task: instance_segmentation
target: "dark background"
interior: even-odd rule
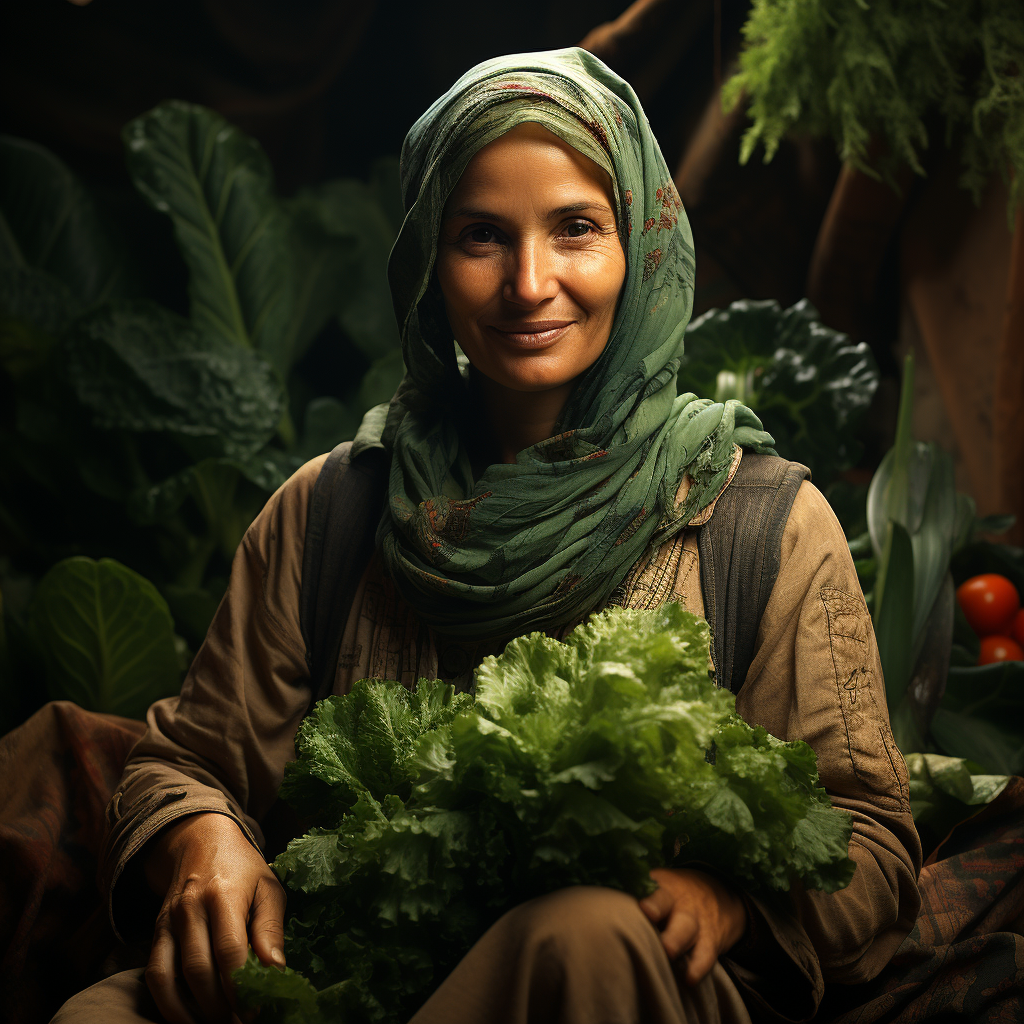
[[[742,297],[777,299],[784,307],[808,295],[828,324],[871,344],[884,378],[864,429],[866,475],[892,440],[899,366],[906,351],[917,353],[919,371],[915,434],[955,452],[959,487],[973,494],[981,512],[1024,511],[1024,485],[1009,470],[1024,453],[1013,415],[1024,396],[995,394],[1002,366],[1019,357],[1024,341],[1003,338],[1011,248],[1003,185],[996,179],[979,209],[958,186],[958,155],[935,141],[925,155],[926,179],[904,174],[899,191],[841,167],[830,139],[789,138],[767,166],[758,152],[745,167],[737,162],[746,113],[723,114],[716,89],[739,53],[746,0],[559,0],[394,2],[330,0],[91,0],[36,0],[7,4],[0,18],[0,131],[33,139],[51,148],[83,177],[141,255],[137,269],[149,294],[184,312],[186,277],[166,220],[146,207],[129,185],[119,133],[126,122],[166,98],[180,98],[212,107],[262,142],[284,193],[339,175],[363,176],[376,157],[398,154],[405,132],[425,107],[471,65],[497,54],[583,43],[632,83],[642,99],[691,219],[697,250],[696,314]]]

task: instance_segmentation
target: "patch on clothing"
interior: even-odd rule
[[[909,785],[902,759],[895,747],[884,706],[884,692],[880,687],[881,679],[877,675],[871,623],[863,598],[835,588],[823,587],[820,594],[826,615],[839,704],[843,715],[851,766],[858,781],[884,802],[896,808],[908,794]]]

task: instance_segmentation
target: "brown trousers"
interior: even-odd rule
[[[575,887],[529,901],[506,914],[476,944],[413,1018],[411,1024],[720,1024],[750,1024],[750,1018],[735,986],[719,963],[697,987],[681,986],[654,930],[632,897],[610,889]],[[149,1024],[162,1021],[148,993],[141,970],[120,973],[83,991],[65,1003],[51,1024]]]

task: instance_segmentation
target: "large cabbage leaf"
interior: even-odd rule
[[[823,487],[841,471],[854,464],[861,453],[855,430],[878,386],[879,375],[870,347],[820,323],[815,308],[805,299],[783,311],[775,300],[734,302],[728,309],[712,309],[687,326],[685,352],[679,375],[679,390],[719,401],[736,398],[753,408],[773,438],[778,454],[809,466],[818,485]]]
[[[414,694],[393,682],[359,681],[350,694],[323,701],[298,731],[298,760],[287,768],[283,793],[315,826],[273,862],[289,893],[286,972],[260,966],[252,956],[236,976],[244,1003],[261,1006],[261,1021],[405,1020],[497,916],[531,896],[578,884],[611,886],[641,897],[653,888],[649,870],[666,864],[713,863],[748,888],[787,889],[794,880],[829,892],[847,884],[854,868],[848,857],[850,816],[833,809],[817,780],[814,754],[804,742],[782,742],[736,716],[733,697],[708,678],[708,626],[674,603],[653,611],[609,609],[573,631],[564,644],[539,633],[512,641],[501,656],[486,659],[476,674],[475,700],[439,682],[421,679]]]

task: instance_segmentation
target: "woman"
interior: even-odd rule
[[[511,637],[540,627],[558,635],[609,600],[637,606],[672,598],[702,612],[694,529],[710,517],[747,451],[772,443],[748,409],[677,396],[675,379],[692,302],[693,255],[689,225],[634,92],[589,53],[577,49],[490,60],[469,72],[420,119],[407,138],[402,163],[406,218],[388,268],[409,374],[389,409],[368,414],[351,453],[382,447],[392,460],[387,509],[344,631],[334,690],[343,693],[357,678],[440,676],[467,685],[474,664]],[[890,736],[874,637],[843,535],[822,496],[806,482],[797,493],[782,537],[779,575],[757,632],[758,645],[738,699],[739,713],[783,737],[809,740],[833,802],[854,812],[854,882],[833,896],[795,891],[784,905],[768,907],[702,866],[654,872],[659,890],[639,903],[621,893],[598,889],[566,890],[514,909],[485,935],[415,1017],[416,1021],[748,1021],[750,1012],[804,1020],[814,1012],[825,980],[856,981],[877,973],[912,926],[918,907],[919,846],[909,810],[905,769]],[[229,1020],[232,1003],[230,976],[250,943],[264,964],[282,964],[284,894],[261,854],[260,822],[273,801],[311,694],[298,614],[305,522],[321,458],[306,466],[272,498],[241,544],[228,592],[179,697],[156,704],[108,812],[111,828],[107,862],[113,919],[124,933],[144,914],[142,876],[156,895],[157,920],[144,988],[140,971],[117,976],[70,1000],[56,1021]],[[453,336],[469,362],[460,367]]]

